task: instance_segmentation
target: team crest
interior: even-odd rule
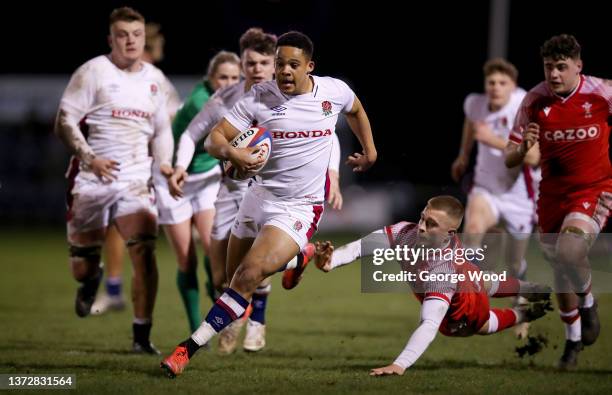
[[[591,110],[592,106],[592,104],[588,102],[585,102],[582,106],[585,112],[584,116],[586,117],[584,118],[591,118],[592,116]]]
[[[158,88],[157,85],[153,84],[151,84],[150,87],[150,91],[152,96],[156,96],[158,92]]]
[[[299,220],[295,222],[293,226],[294,230],[299,231],[301,230],[303,226],[301,222]]]
[[[322,110],[324,115],[327,116],[331,115],[332,111],[332,106],[331,102],[327,101],[323,101],[322,104]]]

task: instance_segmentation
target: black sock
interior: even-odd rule
[[[152,323],[142,324],[133,323],[133,336],[134,342],[140,344],[144,345],[148,345],[150,341],[149,339]]]
[[[83,287],[83,292],[85,296],[90,297],[94,297],[97,292],[99,285],[101,281],[103,272],[102,269],[98,268],[98,271],[92,276],[82,281]]]
[[[201,346],[199,346],[191,337],[179,344],[179,346],[183,346],[187,348],[188,357],[190,358],[198,351]]]

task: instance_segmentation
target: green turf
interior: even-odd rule
[[[0,373],[75,373],[79,392],[88,393],[263,393],[400,393],[610,393],[612,389],[612,295],[602,295],[600,302],[603,331],[598,343],[582,353],[578,372],[558,373],[553,367],[561,352],[563,330],[556,312],[533,325],[533,332],[546,334],[551,341],[547,349],[531,358],[519,359],[513,351],[517,343],[510,332],[491,336],[456,339],[439,335],[421,359],[401,377],[372,378],[367,375],[368,369],[392,362],[417,324],[418,306],[413,297],[406,294],[361,294],[358,263],[326,275],[310,266],[302,285],[290,292],[283,290],[277,275],[269,301],[267,349],[259,354],[247,354],[241,351],[231,356],[217,357],[214,350],[199,353],[182,376],[173,381],[165,378],[158,369],[159,358],[131,355],[131,310],[99,317],[77,318],[73,311],[73,300],[76,284],[69,275],[63,232],[7,231],[0,233]],[[167,244],[162,240],[159,245],[160,287],[152,336],[153,342],[167,354],[174,345],[188,336],[188,326],[175,284],[175,264]],[[211,302],[205,301],[202,306],[207,309]]]

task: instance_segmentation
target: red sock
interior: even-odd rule
[[[560,310],[560,317],[563,322],[569,325],[570,325],[574,322],[580,317],[579,312],[577,307],[575,308],[571,308],[566,311],[562,310]]]
[[[491,296],[493,297],[503,297],[516,296],[520,291],[520,283],[518,279],[512,277],[508,277],[505,281],[499,281],[498,286],[497,292]]]
[[[499,332],[510,327],[514,326],[517,322],[517,316],[514,311],[510,308],[498,309],[499,308],[494,308],[490,310],[496,315],[498,322],[498,326],[495,332]]]

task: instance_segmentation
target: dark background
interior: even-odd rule
[[[343,78],[351,85],[364,104],[372,122],[379,158],[375,168],[359,177],[359,182],[408,182],[420,185],[432,185],[441,190],[453,187],[448,170],[458,151],[463,117],[462,104],[467,93],[482,90],[482,65],[488,57],[489,1],[441,2],[343,2],[323,1],[254,0],[250,1],[188,2],[99,2],[12,5],[3,12],[1,30],[3,41],[0,74],[69,74],[88,59],[107,52],[108,16],[113,7],[132,5],[149,20],[160,23],[166,38],[166,58],[159,65],[168,75],[203,74],[208,60],[220,49],[238,51],[238,38],[248,27],[259,26],[278,35],[293,28],[307,33],[315,43],[316,74]],[[539,49],[544,40],[558,33],[573,33],[582,45],[586,73],[611,78],[608,36],[612,2],[516,1],[510,3],[508,58],[520,69],[519,84],[528,90],[543,78]],[[33,125],[45,133],[45,125]]]

